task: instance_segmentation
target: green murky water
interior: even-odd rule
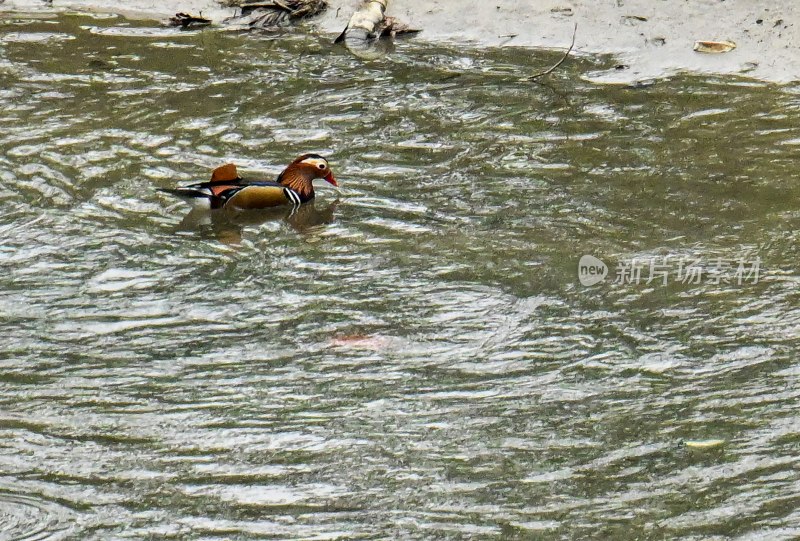
[[[329,37],[178,32],[107,17],[5,15],[0,18],[0,322],[0,539],[676,539],[786,539],[800,536],[800,482],[798,232],[800,214],[798,90],[740,81],[685,77],[643,88],[598,87],[581,81],[581,74],[599,67],[587,59],[571,62],[541,86],[519,80],[558,58],[518,49],[482,52],[405,42],[386,60],[366,64],[329,45]],[[293,217],[189,216],[184,205],[154,190],[207,177],[211,168],[232,160],[248,171],[273,175],[294,156],[309,150],[329,156],[344,191],[320,190],[316,205]],[[587,288],[579,283],[578,260],[592,254],[608,265],[606,280]],[[692,440],[725,440],[707,448],[685,445]]]

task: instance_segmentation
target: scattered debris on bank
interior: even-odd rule
[[[219,0],[220,5],[226,7],[239,9],[239,13],[222,21],[222,25],[245,29],[274,30],[295,24],[301,20],[321,14],[328,7],[327,0]],[[181,12],[170,18],[166,25],[184,28],[194,28],[211,25],[212,21],[203,17],[201,13],[197,16]]]
[[[736,48],[736,44],[731,41],[698,41],[694,43],[693,51],[710,54],[715,54],[728,52]]]
[[[378,29],[378,37],[387,38],[394,38],[398,36],[413,35],[421,32],[421,29],[412,28],[408,25],[398,20],[396,17],[386,16]]]
[[[235,7],[241,10],[240,14],[223,22],[243,25],[253,29],[273,29],[285,27],[296,23],[304,19],[316,16],[323,12],[329,6],[325,0],[222,0],[221,3],[227,7]]]
[[[202,27],[211,25],[212,21],[201,16],[199,17],[193,16],[189,14],[180,12],[168,20],[167,25],[170,26],[179,27],[189,29]]]
[[[236,8],[238,13],[221,21],[222,25],[231,29],[254,30],[275,30],[295,24],[305,19],[317,16],[328,8],[327,0],[219,0],[220,5],[230,8]],[[393,17],[384,16],[390,0],[364,0],[350,18],[346,27],[334,43],[343,42],[348,49],[359,57],[368,58],[381,56],[384,51],[374,43],[382,37],[394,38],[399,35],[417,34],[421,30],[412,28]],[[212,20],[202,16],[202,12],[197,16],[184,12],[179,12],[164,23],[169,26],[191,29],[212,25]]]

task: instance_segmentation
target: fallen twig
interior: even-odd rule
[[[527,80],[534,80],[540,77],[547,75],[551,73],[561,65],[568,57],[574,46],[577,30],[577,23],[575,23],[571,44],[561,59],[555,64],[546,70],[535,74],[527,78]]]

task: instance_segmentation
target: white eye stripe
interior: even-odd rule
[[[325,169],[328,165],[326,161],[318,158],[306,158],[299,163],[308,164],[318,168]]]

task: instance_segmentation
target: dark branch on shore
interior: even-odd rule
[[[551,73],[561,65],[562,65],[569,56],[574,46],[576,37],[577,29],[577,23],[575,23],[571,44],[561,59],[555,64],[546,70],[535,74],[527,78],[527,80],[534,80]]]

